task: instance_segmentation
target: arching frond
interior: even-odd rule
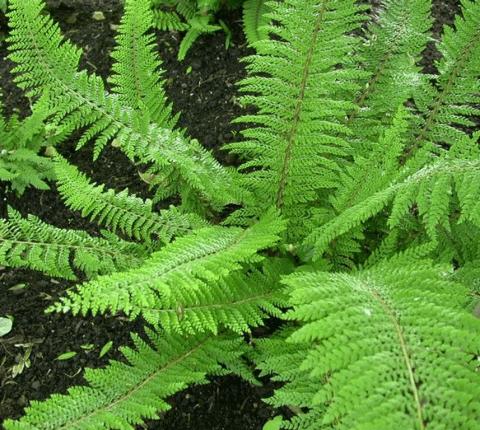
[[[192,190],[215,208],[219,209],[229,203],[240,202],[242,194],[229,170],[224,168],[196,141],[185,138],[181,132],[162,128],[153,123],[145,111],[132,110],[122,104],[118,96],[106,93],[101,77],[77,71],[80,52],[70,43],[63,39],[57,25],[44,13],[41,0],[12,0],[9,15],[11,33],[9,37],[12,60],[16,62],[16,82],[31,95],[46,94],[49,99],[49,108],[52,115],[50,128],[56,132],[56,140],[62,140],[76,129],[85,129],[78,143],[79,147],[91,140],[95,140],[94,156],[97,157],[106,144],[115,139],[115,145],[137,162],[152,163],[159,172],[169,167],[176,171],[183,187]]]
[[[40,271],[50,275],[67,279],[76,279],[75,269],[82,271],[90,278],[100,274],[106,274],[139,266],[146,257],[146,251],[139,245],[123,241],[112,236],[107,239],[88,236],[87,232],[61,229],[47,224],[30,214],[27,218],[22,218],[20,214],[13,209],[9,209],[9,221],[0,219],[0,264],[5,266],[27,268]]]
[[[342,122],[347,113],[356,106],[351,101],[352,92],[357,89],[356,80],[364,74],[346,60],[356,45],[355,39],[348,34],[359,26],[363,18],[355,1],[319,0],[289,0],[272,4],[273,10],[269,15],[273,23],[267,30],[275,36],[270,40],[264,40],[254,44],[258,54],[247,58],[249,76],[241,82],[242,90],[248,94],[242,97],[243,103],[257,107],[257,114],[242,116],[239,121],[252,125],[243,133],[245,141],[228,145],[228,149],[246,159],[241,168],[250,172],[245,175],[244,183],[257,197],[255,204],[258,212],[274,203],[291,222],[288,234],[291,240],[297,240],[305,234],[302,224],[309,216],[309,207],[318,200],[318,190],[336,188],[339,160],[350,155],[351,148],[345,138],[351,132]]]
[[[53,308],[58,311],[71,311],[75,314],[81,312],[85,314],[90,311],[94,314],[107,311],[116,312],[120,309],[132,317],[142,313],[142,309],[147,309],[144,315],[154,318],[156,313],[147,311],[166,304],[171,308],[178,310],[182,303],[173,303],[172,300],[205,295],[210,294],[205,290],[212,284],[225,280],[229,274],[242,268],[242,264],[260,261],[262,257],[256,252],[274,245],[278,241],[279,235],[284,229],[284,222],[276,218],[275,212],[271,212],[247,230],[239,228],[210,227],[197,230],[190,235],[179,238],[159,251],[152,253],[141,267],[129,271],[98,278],[80,286],[77,292],[70,292]],[[218,296],[212,299],[222,301],[221,290],[217,287]]]
[[[411,429],[446,428],[476,429],[480,401],[480,383],[475,356],[479,353],[480,321],[463,309],[466,290],[461,284],[450,281],[448,268],[432,266],[426,260],[412,265],[385,263],[370,270],[349,274],[337,274],[317,272],[291,275],[284,280],[292,289],[290,302],[295,308],[287,313],[287,319],[295,321],[302,326],[285,334],[282,342],[265,341],[260,352],[260,368],[269,373],[278,374],[275,379],[287,382],[268,401],[276,406],[289,405],[306,409],[305,414],[300,414],[282,427],[290,429]]]
[[[480,191],[476,185],[480,180],[480,159],[450,159],[446,158],[433,163],[412,174],[403,180],[397,182],[375,193],[364,200],[345,210],[337,216],[312,232],[305,242],[314,246],[316,256],[319,257],[327,248],[330,242],[360,225],[384,209],[392,202],[388,224],[390,230],[399,226],[414,207],[428,235],[433,241],[438,239],[437,228],[450,229],[450,222],[460,222],[468,221],[480,227],[480,213],[477,203],[480,196]],[[450,216],[454,210],[460,213],[458,219],[451,220]],[[454,198],[458,198],[459,204],[457,207]]]
[[[235,372],[239,357],[244,353],[243,339],[229,336],[182,338],[178,336],[166,336],[147,330],[149,343],[136,335],[131,335],[136,347],[121,349],[128,363],[113,361],[104,369],[86,369],[85,376],[88,385],[70,388],[67,396],[55,394],[43,402],[34,401],[26,410],[26,415],[18,421],[7,420],[4,424],[6,430],[35,430],[114,429],[133,430],[145,420],[158,418],[159,413],[170,409],[167,398],[191,384],[205,383],[207,375],[220,375]]]
[[[205,225],[193,215],[186,215],[181,213],[174,208],[157,213],[153,211],[152,202],[148,200],[144,200],[128,193],[126,189],[118,193],[111,189],[105,190],[105,185],[96,185],[89,180],[86,175],[80,172],[60,156],[56,156],[55,169],[58,185],[58,189],[68,207],[74,210],[80,210],[83,217],[87,217],[109,228],[114,232],[119,231],[130,237],[148,242],[153,238],[165,243],[170,242],[173,237],[186,234],[193,228]]]
[[[284,287],[280,282],[280,275],[287,274],[294,269],[288,260],[279,261],[267,261],[261,270],[253,268],[245,273],[235,272],[224,278],[217,281],[211,281],[197,282],[197,288],[193,288],[189,285],[178,285],[170,289],[170,294],[156,296],[155,301],[150,304],[133,307],[130,315],[141,314],[147,322],[155,326],[161,326],[167,332],[176,332],[186,334],[190,334],[202,332],[210,332],[216,335],[223,327],[237,333],[250,332],[251,328],[262,325],[265,318],[269,316],[280,316],[281,312],[279,308],[288,306],[287,299],[284,293]]]
[[[149,0],[128,0],[125,5],[125,10],[116,40],[117,44],[112,56],[116,61],[112,68],[114,73],[109,79],[113,86],[113,91],[120,95],[120,101],[133,109],[146,110],[152,121],[166,128],[173,128],[178,118],[172,116],[172,107],[168,104],[163,86],[161,63],[155,51],[156,46],[154,34],[150,33],[153,21],[153,17]]]

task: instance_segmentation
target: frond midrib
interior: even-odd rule
[[[182,311],[195,310],[221,309],[225,307],[238,306],[252,302],[254,302],[260,299],[268,298],[276,295],[279,291],[270,291],[268,292],[249,297],[240,299],[201,305],[194,305],[184,306],[183,307],[181,303],[178,305],[182,307]],[[178,313],[177,309],[167,308],[159,308],[142,306],[139,310],[146,310],[153,311],[159,313]]]
[[[414,143],[408,151],[406,157],[410,156],[421,144],[427,136],[436,119],[436,118],[445,102],[446,97],[448,96],[456,79],[463,69],[465,64],[468,60],[470,53],[474,49],[480,38],[480,27],[471,39],[462,50],[459,59],[450,73],[446,84],[438,94],[433,104],[433,109],[429,109],[429,113],[425,122],[424,125],[415,139]]]
[[[93,246],[85,245],[72,245],[59,243],[36,241],[28,241],[16,240],[0,238],[0,243],[5,243],[22,244],[34,246],[40,246],[60,248],[77,249],[86,249],[99,252],[113,256],[128,256],[128,259],[142,261],[139,259],[134,257],[129,253],[116,252],[110,248],[101,248]]]
[[[426,426],[419,391],[419,387],[415,380],[413,368],[414,368],[407,344],[401,325],[395,312],[378,292],[374,285],[370,285],[369,280],[361,282],[365,285],[365,290],[378,302],[383,309],[385,313],[391,321],[394,327],[401,350],[403,359],[408,375],[409,383],[414,401],[417,414],[417,419],[421,430],[425,430]]]
[[[153,271],[153,273],[149,274],[147,278],[168,277],[172,273],[182,271],[184,267],[194,263],[215,254],[227,252],[229,248],[231,248],[238,244],[246,233],[248,231],[246,229],[240,234],[230,243],[224,247],[219,250],[218,249],[214,249],[209,252],[206,252],[200,255],[190,258],[185,261],[183,261],[177,265],[169,268],[161,272]],[[141,279],[128,283],[129,287],[132,288],[145,282],[145,275],[142,274]],[[156,263],[151,261],[145,263],[147,267],[151,267]],[[129,272],[134,274],[136,272]]]
[[[365,85],[363,90],[355,99],[354,104],[358,106],[358,108],[352,111],[347,115],[346,124],[350,124],[355,118],[358,112],[364,105],[368,98],[374,91],[386,68],[388,62],[398,51],[397,36],[400,40],[402,34],[399,30],[395,35],[392,42],[388,44],[389,49],[384,54],[377,65],[374,72]]]
[[[292,125],[286,137],[287,144],[286,148],[276,196],[276,207],[279,209],[283,208],[285,191],[287,184],[290,162],[300,120],[307,82],[310,75],[310,70],[314,52],[317,44],[318,36],[321,30],[321,25],[324,19],[324,15],[326,11],[327,3],[331,0],[323,0],[316,20],[311,42],[308,49],[303,69],[302,77],[299,94],[296,103],[292,121]]]
[[[106,195],[103,191],[98,188],[98,185],[90,184],[95,190],[97,192],[89,197],[94,197],[97,203],[105,207],[92,218],[95,219],[102,216],[103,213],[110,212],[107,208],[109,207],[113,210],[124,214],[130,219],[133,215],[136,219],[133,224],[140,224],[139,228],[153,221],[156,228],[160,229],[171,227],[175,227],[173,223],[161,221],[161,217],[157,213],[153,212],[148,216],[142,213],[137,212],[128,208],[125,208],[116,203],[116,199],[109,199],[110,196]],[[158,233],[154,230],[150,234]],[[102,195],[106,197],[105,199],[101,199]],[[123,230],[122,226],[119,224],[119,228]],[[97,206],[92,208],[94,212]],[[65,199],[69,199],[67,195]],[[91,214],[92,210],[89,211]]]
[[[87,415],[85,415],[60,427],[59,430],[73,429],[78,428],[77,425],[82,422],[94,416],[101,411],[110,411],[118,404],[122,402],[126,399],[132,396],[160,374],[184,360],[201,348],[209,340],[206,338],[201,342],[197,343],[195,346],[173,360],[167,363],[159,369],[149,375],[139,384],[131,388],[130,390],[114,401],[103,407],[96,409]]]

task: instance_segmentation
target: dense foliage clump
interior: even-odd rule
[[[437,47],[441,55],[435,75],[422,73],[419,60],[431,36],[430,0],[384,0],[374,21],[369,21],[368,8],[353,0],[289,0],[250,4],[250,26],[257,7],[266,25],[256,28],[260,36],[251,43],[256,53],[246,58],[248,75],[240,84],[243,104],[252,108],[237,120],[245,125],[241,139],[225,148],[241,158],[238,169],[223,166],[184,130],[179,130],[163,89],[161,65],[150,30],[156,21],[149,0],[127,0],[115,50],[110,93],[101,78],[78,68],[81,52],[62,36],[57,25],[44,13],[42,0],[11,0],[9,45],[17,83],[34,101],[29,137],[45,134],[49,146],[60,146],[67,137],[78,136],[78,148],[93,140],[95,159],[109,143],[125,153],[151,185],[152,199],[144,200],[124,190],[111,190],[95,183],[60,154],[52,154],[53,174],[66,206],[106,228],[102,238],[50,226],[35,217],[22,218],[13,208],[0,224],[0,265],[35,269],[59,277],[75,280],[81,270],[84,280],[47,310],[85,315],[122,312],[130,318],[144,319],[148,340],[132,334],[135,349],[124,348],[125,362],[112,362],[103,370],[86,370],[87,386],[71,388],[67,395],[54,395],[46,402],[33,402],[19,421],[5,421],[6,429],[129,429],[169,408],[168,397],[191,384],[206,383],[208,376],[234,373],[255,384],[259,373],[281,383],[267,403],[296,411],[291,419],[280,416],[267,424],[269,429],[477,429],[480,406],[480,322],[471,311],[478,304],[480,268],[480,152],[474,118],[480,114],[480,1],[465,0],[452,28],[447,27]],[[257,338],[250,332],[272,316],[282,319],[283,325],[269,337]],[[157,212],[154,203],[173,200],[180,202]]]

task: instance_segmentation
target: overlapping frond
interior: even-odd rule
[[[257,107],[257,114],[242,116],[239,121],[252,125],[242,133],[245,141],[228,145],[228,149],[248,160],[240,167],[250,172],[244,176],[244,184],[258,196],[255,205],[257,212],[274,203],[293,224],[288,233],[293,240],[303,235],[302,222],[307,219],[310,205],[318,200],[318,190],[336,188],[340,160],[350,154],[351,148],[345,138],[351,131],[342,123],[347,113],[355,107],[351,96],[357,88],[356,81],[363,73],[346,60],[355,48],[356,40],[348,34],[358,27],[363,18],[355,1],[319,0],[290,0],[271,4],[272,12],[268,14],[274,24],[267,29],[275,36],[270,40],[259,41],[255,45],[258,54],[247,58],[249,76],[241,82],[242,91],[249,93],[243,96],[242,102]]]
[[[313,245],[317,258],[321,255],[333,240],[354,229],[383,210],[392,203],[388,220],[388,228],[393,229],[401,226],[407,219],[413,215],[420,220],[429,238],[433,240],[438,240],[438,228],[450,230],[450,223],[470,222],[480,227],[480,213],[477,203],[480,196],[480,191],[477,185],[480,180],[480,156],[471,158],[449,157],[431,163],[414,173],[378,191],[352,206],[346,209],[340,214],[313,231],[306,240],[307,244]],[[470,146],[475,142],[472,138],[462,141]],[[455,213],[459,214],[452,218]]]
[[[399,159],[405,147],[405,135],[409,127],[409,121],[410,116],[405,108],[401,104],[389,127],[384,127],[384,131],[376,143],[367,154],[357,154],[353,156],[353,163],[346,166],[339,176],[340,187],[331,195],[330,201],[334,210],[337,214],[390,185],[401,174],[400,170]]]
[[[293,274],[284,280],[292,288],[291,303],[295,308],[287,313],[287,318],[296,321],[301,327],[286,333],[282,342],[263,342],[259,366],[267,373],[279,374],[276,379],[288,382],[267,401],[277,406],[290,405],[308,410],[282,427],[290,429],[406,429],[449,428],[476,429],[480,403],[480,379],[475,358],[479,352],[480,321],[463,309],[466,290],[461,284],[450,281],[451,271],[446,267],[432,266],[427,260],[409,264],[385,263],[369,270],[350,274],[338,274],[317,272]]]
[[[355,95],[356,109],[348,113],[346,122],[353,131],[352,135],[357,144],[356,153],[360,153],[360,149],[369,151],[372,144],[377,142],[384,128],[389,125],[397,107],[413,96],[422,79],[418,62],[423,51],[430,37],[429,31],[432,24],[431,13],[431,0],[384,0],[379,7],[374,22],[368,26],[366,38],[360,47],[358,54],[361,66],[368,74],[366,78],[361,81],[361,88]]]
[[[123,353],[128,363],[113,361],[104,369],[87,369],[84,376],[89,385],[70,388],[67,396],[55,394],[43,402],[34,401],[26,411],[26,415],[18,421],[7,420],[4,424],[6,430],[75,430],[112,429],[133,430],[145,420],[158,418],[159,413],[171,409],[166,399],[191,384],[205,383],[207,375],[220,375],[237,371],[236,363],[244,352],[243,339],[229,336],[184,338],[177,336],[163,336],[155,332],[147,330],[149,342],[145,341],[137,335],[131,335],[136,348],[123,348]]]
[[[107,239],[89,236],[86,232],[62,229],[46,224],[33,215],[23,218],[14,209],[9,209],[9,220],[0,220],[0,264],[5,266],[27,268],[40,271],[50,275],[67,279],[76,279],[75,270],[83,271],[88,278],[101,274],[106,274],[139,266],[146,257],[146,252],[141,246],[121,240],[112,236]]]
[[[266,39],[268,36],[267,26],[269,23],[268,13],[270,10],[266,0],[246,0],[243,4],[243,27],[246,38],[249,44],[252,45],[257,41]]]
[[[413,154],[417,148],[423,148],[440,150],[440,146],[449,146],[463,139],[466,133],[462,128],[475,126],[475,122],[471,116],[480,114],[478,106],[480,99],[480,84],[478,78],[480,74],[480,21],[480,5],[479,1],[461,0],[462,16],[456,15],[454,28],[446,26],[441,43],[437,46],[442,55],[442,59],[437,63],[438,76],[434,86],[427,79],[415,94],[415,100],[418,110],[422,117],[414,133],[414,139],[407,155]]]
[[[217,227],[209,227],[197,230],[191,234],[177,239],[149,257],[141,267],[128,271],[98,278],[80,286],[76,292],[72,291],[53,308],[59,311],[71,311],[75,314],[81,312],[85,314],[90,311],[94,314],[107,311],[115,312],[121,310],[133,317],[143,313],[152,319],[156,312],[148,313],[161,303],[168,303],[169,308],[177,310],[184,305],[180,302],[172,304],[172,300],[196,295],[200,297],[208,292],[196,292],[210,288],[210,284],[224,280],[230,273],[242,268],[242,264],[253,263],[263,259],[257,252],[274,245],[279,240],[279,235],[284,229],[284,222],[277,218],[275,212],[270,212],[249,229]],[[212,299],[221,301],[223,297],[219,296]]]
[[[88,177],[60,156],[56,155],[55,170],[58,183],[58,189],[68,207],[74,210],[80,210],[83,217],[87,217],[101,224],[106,226],[114,232],[119,231],[130,237],[148,242],[153,238],[165,243],[170,242],[173,237],[186,234],[193,228],[206,225],[195,216],[181,213],[173,207],[171,209],[154,212],[152,202],[129,194],[127,189],[117,193],[111,189],[105,190],[105,185],[97,185],[91,182]]]
[[[192,191],[217,209],[226,204],[241,201],[241,194],[230,170],[224,168],[196,141],[185,138],[182,132],[160,127],[152,122],[145,110],[134,110],[123,104],[118,95],[108,94],[100,77],[77,71],[80,52],[62,37],[58,27],[43,11],[42,0],[12,0],[9,15],[11,30],[9,38],[12,61],[17,63],[15,70],[17,83],[32,95],[45,94],[49,98],[50,122],[50,129],[56,132],[56,140],[61,140],[77,129],[85,130],[78,143],[79,147],[91,140],[95,141],[94,157],[98,156],[105,145],[112,141],[133,160],[154,164],[158,172],[170,167],[176,171],[183,187]]]
[[[235,272],[217,281],[195,282],[199,285],[195,288],[185,285],[177,285],[169,290],[169,295],[157,295],[150,305],[132,309],[131,316],[140,313],[147,322],[155,326],[160,326],[167,332],[176,332],[186,334],[205,332],[210,332],[216,335],[222,327],[238,333],[248,332],[254,327],[262,325],[264,319],[269,316],[278,316],[282,313],[279,308],[288,306],[284,288],[280,281],[280,276],[289,273],[293,268],[289,261],[284,259],[277,261],[267,260],[261,270],[254,268],[245,272]]]
[[[161,62],[154,50],[156,46],[154,33],[149,33],[153,24],[153,16],[149,0],[128,0],[125,5],[125,10],[116,39],[117,45],[112,55],[116,61],[113,67],[113,74],[109,79],[113,86],[113,91],[120,95],[120,101],[133,109],[147,112],[152,121],[167,128],[173,128],[178,117],[172,117],[172,107],[168,103],[163,86],[162,78],[164,73],[161,67]]]
[[[39,154],[42,148],[47,145],[44,120],[47,115],[41,103],[37,104],[37,109],[29,116],[21,121],[15,115],[7,120],[2,116],[2,105],[0,101],[0,181],[9,181],[13,190],[22,195],[27,187],[32,186],[38,189],[48,189],[49,187],[46,181],[53,179],[53,166],[50,159]]]

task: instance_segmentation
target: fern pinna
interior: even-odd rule
[[[60,153],[63,139],[82,129],[78,147],[93,139],[95,158],[108,142],[126,153],[152,185],[153,199],[144,199],[96,184],[59,154],[53,157],[58,189],[67,206],[105,227],[104,238],[58,229],[33,217],[23,218],[13,209],[0,226],[0,265],[25,267],[72,280],[82,270],[86,279],[47,310],[85,315],[123,312],[130,319],[143,318],[148,339],[133,335],[136,350],[124,348],[125,362],[112,362],[104,370],[86,370],[86,386],[72,388],[68,394],[32,403],[21,420],[4,422],[7,429],[130,429],[169,408],[167,397],[191,384],[208,382],[208,375],[235,373],[256,384],[255,370],[279,383],[267,403],[292,410],[288,418],[280,414],[265,427],[272,429],[476,429],[480,410],[480,322],[472,311],[477,307],[480,254],[480,153],[476,128],[480,89],[480,1],[462,0],[462,12],[436,45],[441,55],[434,75],[423,73],[420,61],[431,36],[430,0],[384,0],[374,14],[354,0],[293,0],[250,3],[249,8],[263,11],[262,36],[252,42],[257,52],[246,59],[248,75],[240,84],[243,105],[250,105],[249,113],[236,119],[245,125],[241,140],[227,146],[243,160],[238,170],[223,167],[185,130],[175,130],[176,119],[162,89],[161,67],[150,30],[155,20],[148,0],[127,0],[115,50],[111,93],[106,92],[102,79],[78,70],[79,50],[61,37],[58,26],[43,12],[42,0],[11,0],[10,56],[16,63],[16,81],[45,111],[50,134]],[[274,315],[283,325],[268,337],[258,338],[254,329]],[[179,205],[158,211],[155,204],[174,195]]]

